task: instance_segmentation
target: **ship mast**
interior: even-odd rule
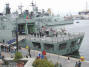
[[[35,4],[34,5],[33,0],[32,1],[31,5],[34,12],[34,8]]]
[[[22,15],[22,10],[23,6],[22,5],[18,6],[18,7]]]
[[[33,0],[32,1],[32,2],[30,6],[32,6],[32,12],[34,13],[34,17],[36,15],[38,11],[38,7],[36,5],[36,0],[34,5]]]
[[[10,10],[9,4],[6,4],[6,14],[10,14],[11,13]]]

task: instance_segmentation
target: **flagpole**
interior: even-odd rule
[[[18,32],[17,21],[17,17],[16,20],[16,45],[17,49],[16,49],[18,53]]]

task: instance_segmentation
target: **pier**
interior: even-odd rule
[[[68,58],[68,57],[63,56],[50,53],[46,53],[48,54],[46,55],[48,60],[53,62],[55,64],[57,62],[62,64],[62,67],[75,67],[76,62],[77,62],[81,59],[78,59],[70,57],[69,61]],[[31,50],[31,53],[32,57],[30,58],[29,56],[28,59],[27,59],[26,59],[25,55],[28,55],[28,53],[27,49],[23,49],[22,52],[24,55],[26,61],[27,60],[29,61],[25,64],[25,67],[27,67],[31,66],[32,67],[32,64],[34,60],[38,55],[38,54],[42,52],[39,51],[33,50]],[[89,61],[85,61],[87,60],[81,62],[81,67],[89,67]],[[10,60],[11,54],[9,53],[10,54],[6,53],[3,52],[4,56],[5,54],[5,59]],[[13,54],[12,54],[13,56],[15,55]],[[25,53],[26,54],[24,54],[24,53]]]
[[[81,59],[78,59],[70,57],[70,60],[68,60],[68,57],[63,56],[50,53],[47,53],[47,58],[50,62],[51,61],[55,64],[57,62],[61,63],[62,65],[62,67],[75,67],[75,63],[79,61]],[[81,67],[89,67],[89,61],[84,61],[82,62],[81,63]],[[37,56],[37,54],[42,52],[38,51],[32,50],[33,51],[30,53],[35,53]],[[32,56],[34,56],[33,54]]]

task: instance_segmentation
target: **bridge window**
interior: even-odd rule
[[[41,47],[40,43],[34,42],[32,42],[34,47],[38,49],[41,49]]]
[[[44,44],[44,48],[47,50],[54,50],[54,45],[52,44]]]
[[[63,44],[59,44],[59,50],[65,49],[67,44],[68,43],[61,43]]]

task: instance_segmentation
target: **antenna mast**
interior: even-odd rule
[[[23,6],[22,5],[18,6],[18,7],[22,15],[22,10]]]

